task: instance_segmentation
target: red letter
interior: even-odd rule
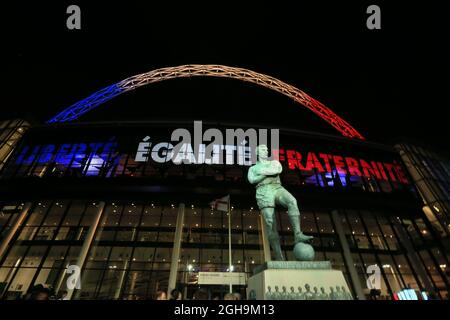
[[[325,171],[322,166],[314,152],[309,152],[307,158],[307,168],[314,168],[314,167],[321,173],[325,172]]]
[[[392,170],[394,166],[392,164],[384,163],[384,165],[386,168],[392,181],[394,182],[398,181],[397,180],[393,172],[392,171]]]
[[[324,160],[325,166],[327,172],[330,173],[332,172],[331,166],[329,160],[329,156],[328,154],[324,154],[320,153],[319,156],[321,158]]]
[[[406,176],[404,171],[403,170],[402,166],[401,166],[397,164],[397,165],[394,166],[394,168],[396,172],[400,182],[404,183],[405,184],[409,184],[409,182]]]
[[[346,170],[343,168],[342,168],[344,165],[343,161],[343,157],[334,155],[333,158],[335,166],[336,169],[338,173],[343,174],[347,174]]]
[[[361,159],[360,162],[361,162],[361,166],[363,170],[364,176],[368,177],[368,178],[372,177],[376,177],[377,179],[381,179],[380,173],[376,167],[376,163],[372,162],[372,166],[367,163],[366,161]]]
[[[383,167],[382,163],[378,162],[376,162],[377,165],[379,169],[383,179],[384,180],[388,181],[388,179]]]
[[[358,161],[353,158],[349,157],[347,157],[345,158],[349,172],[350,175],[357,176],[362,176],[361,172],[359,168]]]
[[[296,168],[302,169],[300,163],[300,161],[302,157],[300,153],[295,151],[296,150],[287,150],[288,167],[292,170]]]

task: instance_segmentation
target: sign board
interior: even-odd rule
[[[230,283],[233,285],[246,285],[246,274],[242,272],[198,272],[198,285],[229,285]]]
[[[248,281],[247,298],[250,300],[354,300],[342,271],[330,269],[268,269],[251,276]]]

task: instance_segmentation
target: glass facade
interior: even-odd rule
[[[3,168],[10,155],[11,155],[16,145],[20,140],[25,132],[29,127],[29,125],[26,121],[18,119],[7,121],[0,121],[0,170]]]
[[[259,212],[254,199],[254,190],[246,180],[248,166],[233,164],[195,164],[175,165],[167,160],[168,150],[154,149],[165,140],[170,127],[147,124],[136,126],[73,126],[31,128],[0,173],[0,244],[9,239],[0,256],[0,295],[5,299],[14,299],[23,295],[34,285],[41,284],[51,287],[57,292],[67,291],[70,276],[69,267],[82,263],[80,288],[73,291],[71,299],[149,299],[157,290],[167,290],[171,272],[186,298],[190,298],[198,285],[198,271],[228,271],[228,219],[226,213],[212,209],[209,202],[230,193],[232,206],[231,225],[232,265],[235,271],[251,276],[255,267],[265,262]],[[315,260],[329,260],[334,268],[342,271],[354,297],[359,288],[369,297],[367,266],[377,265],[381,272],[381,298],[392,299],[404,288],[431,292],[441,299],[448,299],[448,256],[421,209],[420,199],[394,150],[366,143],[304,134],[283,134],[278,157],[283,166],[282,183],[298,199],[303,232],[314,236],[312,243],[316,251]],[[277,210],[277,224],[285,257],[292,261],[293,235],[286,210]],[[150,130],[152,145],[144,162],[138,158],[138,147]],[[181,248],[176,269],[171,266],[176,232],[181,232]],[[185,204],[183,229],[176,230],[180,202]],[[212,295],[222,295],[228,290],[228,286],[210,286]],[[236,286],[235,290],[244,294],[246,286]],[[343,251],[348,245],[350,257]]]
[[[435,153],[417,146],[406,144],[400,144],[395,146],[399,152],[404,162],[406,167],[414,181],[420,193],[425,204],[424,211],[428,219],[439,234],[444,238],[448,238],[450,234],[450,161]]]
[[[158,290],[167,290],[178,209],[176,205],[152,203],[115,201],[106,204],[82,269],[81,289],[76,291],[74,299],[147,299]],[[440,298],[445,299],[448,294],[448,280],[443,265],[448,265],[448,258],[437,247],[428,244],[433,240],[426,233],[421,220],[396,217],[385,212],[365,210],[339,210],[339,214],[360,281],[365,285],[367,278],[366,270],[369,265],[379,265],[382,273],[381,290],[382,298],[391,298],[393,294],[407,287],[422,291],[426,290],[424,281],[430,282]],[[67,266],[77,263],[87,233],[98,209],[98,205],[89,201],[57,200],[34,202],[25,222],[16,233],[14,240],[1,262],[0,275],[0,287],[5,299],[12,299],[24,294],[34,284],[44,284],[59,290],[67,290]],[[194,205],[185,208],[185,216],[177,277],[177,282],[188,297],[197,286],[198,271],[228,271],[228,234],[226,213]],[[250,276],[254,267],[264,262],[258,210],[242,208],[233,203],[232,218],[232,260],[234,271],[243,272]],[[351,288],[355,285],[349,276],[348,263],[343,257],[342,246],[338,237],[329,211],[303,208],[301,221],[303,230],[315,237],[312,243],[316,251],[316,260],[330,260],[334,268],[342,270]],[[286,211],[277,211],[282,248],[288,260],[294,260],[292,254],[293,238]],[[421,266],[426,272],[427,279],[422,279],[411,256],[398,233],[399,225],[406,231],[414,249],[419,255]],[[8,203],[1,208],[1,228],[6,231],[22,208],[20,204]],[[227,292],[225,287],[215,293]],[[244,286],[239,289],[244,293]]]

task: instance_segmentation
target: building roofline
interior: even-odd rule
[[[209,120],[205,121],[202,120],[203,124],[210,127],[217,127],[221,128],[229,126],[235,128],[247,128],[270,129],[279,129],[282,133],[286,133],[295,135],[312,137],[330,141],[340,141],[348,144],[364,146],[369,146],[378,149],[388,151],[395,151],[394,147],[376,142],[345,137],[337,135],[312,131],[297,129],[291,127],[269,126],[267,124],[257,123],[244,123],[229,121],[213,121]],[[148,124],[164,126],[162,125],[179,125],[185,127],[189,123],[193,123],[193,120],[177,120],[155,119],[153,120],[127,120],[97,121],[56,123],[36,125],[32,127],[37,128],[64,128],[87,127],[108,127],[115,126],[119,127],[124,126],[140,126]]]

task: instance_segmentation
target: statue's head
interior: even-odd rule
[[[310,286],[309,284],[305,284],[306,291],[307,289],[309,292]]]
[[[258,145],[256,149],[256,154],[258,158],[258,159],[262,160],[266,160],[268,157],[268,147],[265,145]]]
[[[292,285],[290,288],[291,292],[294,292],[295,289]]]
[[[283,293],[284,292],[286,292],[286,287],[284,285],[282,288]]]
[[[321,287],[320,289],[322,293],[325,293],[325,291],[324,287]]]
[[[346,290],[344,286],[341,287],[341,288],[343,292],[346,292]]]
[[[268,286],[268,290],[270,293],[271,290],[271,286]]]
[[[299,292],[302,292],[302,287],[299,286],[298,289]]]
[[[339,292],[340,291],[340,287],[338,286],[336,286],[336,291]]]
[[[279,287],[277,286],[275,286],[275,291],[277,291],[278,293]]]
[[[316,287],[313,288],[313,289],[316,294],[318,292],[318,288]]]
[[[334,292],[334,288],[331,286],[330,287],[330,291],[333,292]]]

